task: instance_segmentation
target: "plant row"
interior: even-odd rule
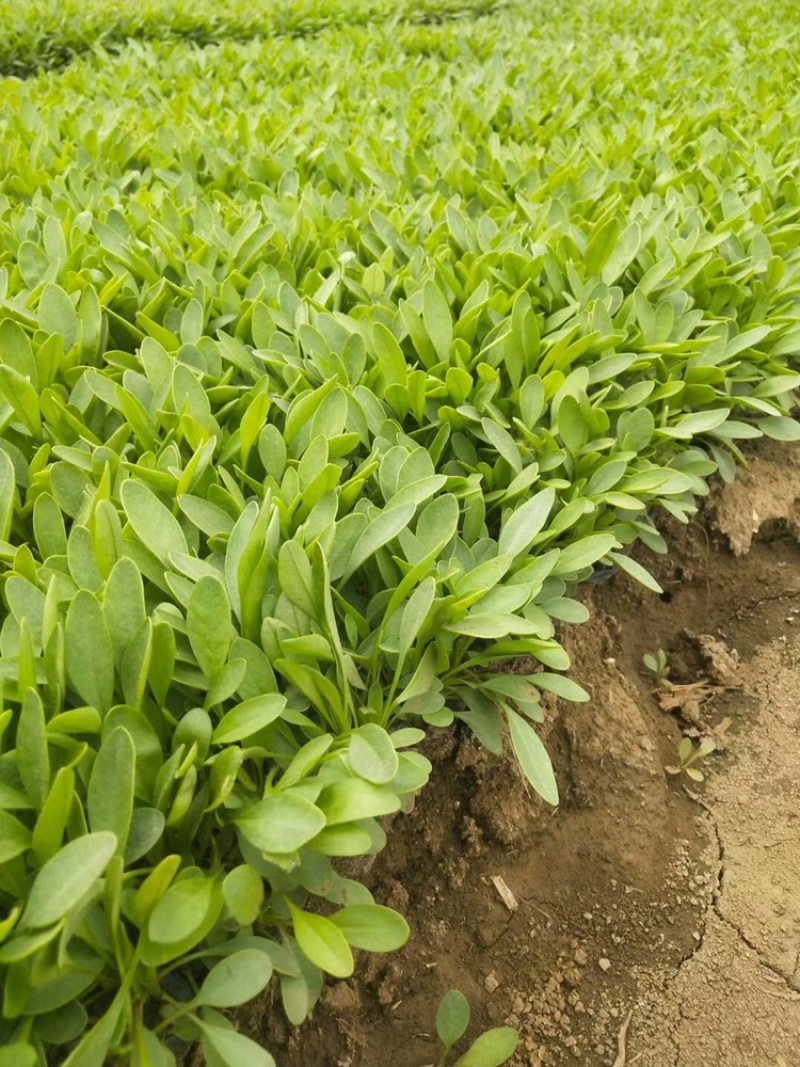
[[[328,27],[407,21],[424,24],[485,14],[498,6],[497,0],[406,0],[401,4],[378,0],[358,0],[358,4],[341,0],[297,0],[279,7],[260,2],[255,5],[233,0],[222,7],[213,0],[201,0],[189,8],[175,0],[119,0],[111,7],[103,0],[33,0],[24,10],[7,6],[0,14],[0,74],[25,77],[39,70],[58,69],[80,55],[102,48],[117,50],[130,40],[160,40],[183,39],[205,46],[227,40],[314,35]]]

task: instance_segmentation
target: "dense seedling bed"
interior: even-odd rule
[[[264,39],[235,43],[250,10],[195,4],[189,16],[167,3],[65,8],[53,33],[19,14],[4,63],[29,67],[98,37],[197,35],[221,43],[131,41],[112,56],[98,48],[60,73],[4,81],[0,107],[0,974],[3,989],[0,1064],[170,1064],[200,1038],[208,1064],[271,1064],[270,1054],[238,1035],[223,1012],[275,983],[292,1023],[309,1017],[324,979],[352,974],[354,949],[392,951],[408,936],[405,921],[337,871],[335,860],[381,849],[381,817],[402,808],[425,783],[431,764],[416,750],[426,731],[462,722],[493,752],[510,751],[545,802],[558,803],[557,784],[536,727],[543,719],[542,693],[581,701],[556,626],[586,618],[574,590],[599,567],[618,566],[657,589],[628,548],[667,549],[652,520],[659,509],[685,521],[714,471],[732,478],[742,440],[800,437],[792,412],[800,379],[798,103],[793,4],[741,3],[721,17],[718,4],[586,3],[514,5],[489,14],[486,5],[347,5],[347,22],[324,29],[343,9],[299,2],[263,17]],[[315,36],[272,37],[317,19]],[[526,656],[530,674],[503,674],[503,664]],[[489,1041],[469,1064],[500,1063]]]
[[[427,24],[482,15],[500,6],[500,0],[408,0],[390,5],[383,0],[293,0],[288,4],[248,3],[236,0],[221,5],[215,0],[200,0],[188,6],[178,0],[119,0],[112,5],[104,0],[32,0],[24,9],[8,4],[0,13],[0,74],[24,76],[38,70],[59,68],[78,55],[101,48],[117,51],[130,39],[149,40],[182,39],[205,45],[228,40],[249,40],[254,38],[315,35],[327,27],[355,26],[382,22]]]

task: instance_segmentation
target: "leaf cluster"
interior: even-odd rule
[[[117,52],[130,40],[185,40],[204,47],[227,40],[244,41],[259,38],[314,36],[329,27],[372,25],[384,21],[428,24],[482,14],[498,6],[495,0],[408,0],[390,5],[383,0],[358,0],[358,4],[341,0],[294,0],[290,5],[227,3],[223,8],[212,0],[203,0],[188,7],[177,0],[119,0],[111,7],[102,0],[32,0],[24,13],[7,6],[0,13],[0,74],[24,77],[36,71],[58,69],[80,55],[102,49]]]

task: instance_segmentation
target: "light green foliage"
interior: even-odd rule
[[[483,1032],[454,1063],[454,1067],[499,1067],[510,1059],[516,1049],[518,1042],[517,1032],[509,1027],[500,1027]],[[451,1061],[450,1052],[463,1037],[469,1025],[471,1013],[467,1000],[459,990],[450,990],[441,1001],[436,1015],[436,1032],[443,1049],[436,1066],[441,1067]]]
[[[683,737],[677,747],[678,764],[668,765],[665,769],[669,775],[679,775],[684,772],[693,782],[702,782],[705,777],[704,773],[693,764],[702,760],[717,749],[717,742],[711,737],[703,737],[695,745],[690,737]]]
[[[746,438],[796,439],[800,187],[791,4],[742,3],[720,16],[719,4],[569,3],[554,16],[542,3],[489,11],[489,4],[287,4],[282,10],[216,5],[70,3],[0,17],[6,70],[55,65],[99,35],[119,54],[96,47],[61,73],[3,80],[0,126],[0,976],[4,989],[0,1042],[34,1063],[172,1063],[164,1036],[202,1041],[209,1063],[271,1063],[219,1013],[277,977],[286,1014],[295,1025],[309,1016],[327,974],[351,974],[354,949],[393,950],[408,936],[404,921],[336,871],[335,860],[381,849],[380,818],[408,805],[431,771],[417,747],[428,729],[462,722],[494,753],[509,747],[535,791],[556,804],[558,784],[535,726],[543,720],[542,693],[584,701],[555,628],[587,618],[576,585],[610,565],[657,589],[628,548],[666,549],[652,519],[659,508],[685,522],[715,471],[730,479]],[[510,1037],[476,1043],[462,1064],[502,1063]],[[528,675],[500,674],[501,664],[527,658]],[[209,49],[171,39],[183,33],[221,42]],[[235,43],[256,31],[284,36]]]
[[[36,69],[59,67],[84,52],[100,48],[119,49],[130,39],[187,39],[203,46],[226,40],[246,40],[261,36],[312,36],[328,27],[398,21],[426,24],[488,12],[500,6],[496,0],[396,0],[391,6],[383,0],[297,0],[282,5],[232,0],[221,6],[216,0],[200,0],[188,6],[179,0],[116,0],[112,6],[102,0],[32,0],[24,11],[7,4],[0,11],[0,73],[24,75]]]
[[[668,655],[663,649],[659,649],[655,655],[651,654],[646,654],[642,657],[645,668],[654,675],[659,684],[665,688],[670,688],[669,678],[670,668]]]

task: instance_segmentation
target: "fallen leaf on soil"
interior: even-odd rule
[[[694,702],[701,704],[725,687],[714,685],[702,681],[693,683],[671,685],[668,690],[658,690],[656,695],[662,711],[671,712],[682,712],[687,704]]]

